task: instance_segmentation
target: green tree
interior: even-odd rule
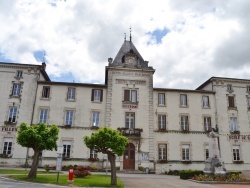
[[[57,149],[57,143],[59,130],[57,126],[53,125],[48,127],[46,124],[42,123],[35,125],[29,126],[25,123],[21,123],[20,128],[18,131],[17,139],[17,143],[24,147],[32,148],[34,151],[33,161],[32,164],[31,169],[28,175],[28,178],[36,178],[37,173],[37,169],[39,158],[39,154],[44,150],[52,150]]]
[[[101,152],[105,154],[107,154],[109,162],[110,162],[111,170],[111,185],[117,185],[116,169],[115,158],[116,160],[116,155],[121,156],[123,155],[125,148],[128,143],[128,139],[122,135],[119,131],[108,128],[110,127],[99,128],[98,132],[94,133],[93,132],[91,136],[84,136],[83,138],[85,143],[88,148],[96,150],[97,152]]]

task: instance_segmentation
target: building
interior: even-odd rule
[[[204,162],[209,155],[207,133],[215,128],[219,130],[219,142],[221,157],[228,170],[245,170],[250,168],[249,146],[250,136],[250,80],[228,78],[212,77],[195,90],[153,88],[153,77],[155,70],[145,61],[131,41],[125,40],[114,59],[109,58],[105,71],[105,84],[97,84],[73,83],[51,81],[46,72],[46,64],[39,65],[0,63],[0,88],[2,92],[0,99],[0,165],[9,166],[22,166],[31,162],[33,153],[30,149],[24,148],[16,143],[16,136],[18,128],[21,122],[25,122],[29,124],[36,124],[42,122],[56,125],[60,128],[58,145],[63,147],[63,165],[86,164],[100,168],[104,168],[106,156],[89,150],[83,142],[83,136],[88,135],[105,125],[117,130],[129,138],[129,143],[122,157],[117,157],[116,162],[121,170],[130,169],[137,170],[140,166],[152,169],[159,173],[171,170],[196,169],[204,169]],[[57,151],[44,151],[41,155],[39,165],[56,164]]]

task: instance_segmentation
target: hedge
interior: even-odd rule
[[[180,171],[179,175],[180,173],[180,179],[190,179],[196,175],[199,176],[197,175],[204,174],[204,172],[200,170],[182,170],[184,171]]]

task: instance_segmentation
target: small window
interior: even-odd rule
[[[124,100],[125,102],[129,102],[136,103],[137,101],[137,90],[124,90]]]
[[[10,107],[9,110],[8,118],[8,122],[13,123],[15,123],[17,118],[17,107]]]
[[[247,108],[250,109],[250,97],[247,97]]]
[[[233,151],[233,161],[240,161],[241,160],[240,157],[240,146],[234,146],[232,147]]]
[[[95,127],[99,127],[100,125],[100,112],[92,112],[92,126]]]
[[[70,158],[71,148],[71,141],[63,141],[63,158]]]
[[[48,109],[40,109],[39,123],[47,123],[48,111]]]
[[[98,102],[102,102],[103,98],[103,90],[97,89],[92,89],[92,92],[91,101]]]
[[[65,115],[65,125],[69,125],[72,126],[73,122],[73,118],[74,112],[71,110],[66,110]]]
[[[211,117],[204,117],[204,127],[205,131],[211,131]]]
[[[237,117],[230,117],[230,130],[231,132],[238,131],[237,124]]]
[[[232,92],[233,90],[233,88],[231,84],[228,84],[227,87],[227,91],[228,91]]]
[[[23,71],[18,70],[16,73],[16,77],[18,78],[22,78],[23,74]]]
[[[188,131],[189,129],[188,116],[181,116],[181,130],[184,131]]]
[[[229,107],[235,107],[235,101],[234,96],[228,96],[228,103]]]
[[[75,88],[69,87],[68,90],[67,96],[67,100],[75,100]]]
[[[3,152],[2,153],[6,155],[11,155],[12,153],[13,138],[7,137],[5,139],[4,137],[3,144]]]
[[[96,150],[92,149],[94,150],[90,150],[90,158],[98,158],[98,154]]]
[[[158,124],[159,130],[166,130],[166,115],[158,115]]]
[[[13,86],[12,92],[12,96],[19,96],[20,94],[21,88],[21,84],[17,83],[14,83]]]
[[[190,160],[190,145],[188,144],[183,144],[182,147],[182,159],[183,161]]]
[[[209,157],[209,145],[206,145],[205,148],[205,159],[208,159]]]
[[[246,92],[250,93],[250,86],[247,86],[246,88]]]
[[[42,97],[43,98],[49,99],[50,95],[50,86],[43,86]]]
[[[135,114],[136,113],[126,112],[125,117],[125,127],[131,129],[135,128]]]
[[[203,107],[206,108],[210,107],[209,102],[209,96],[202,96],[203,102]]]
[[[158,160],[162,160],[166,161],[167,159],[167,145],[165,144],[159,144],[158,147]]]
[[[165,105],[165,93],[158,93],[158,105]]]
[[[186,107],[187,105],[187,95],[185,94],[181,94],[180,97],[180,106],[182,107]]]

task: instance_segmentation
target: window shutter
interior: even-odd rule
[[[102,103],[103,99],[103,90],[100,90],[100,100]]]
[[[130,90],[124,90],[124,101],[130,101]]]
[[[229,107],[235,107],[234,102],[234,97],[232,96],[228,96]]]
[[[92,101],[94,101],[94,89],[92,89],[91,100]]]

